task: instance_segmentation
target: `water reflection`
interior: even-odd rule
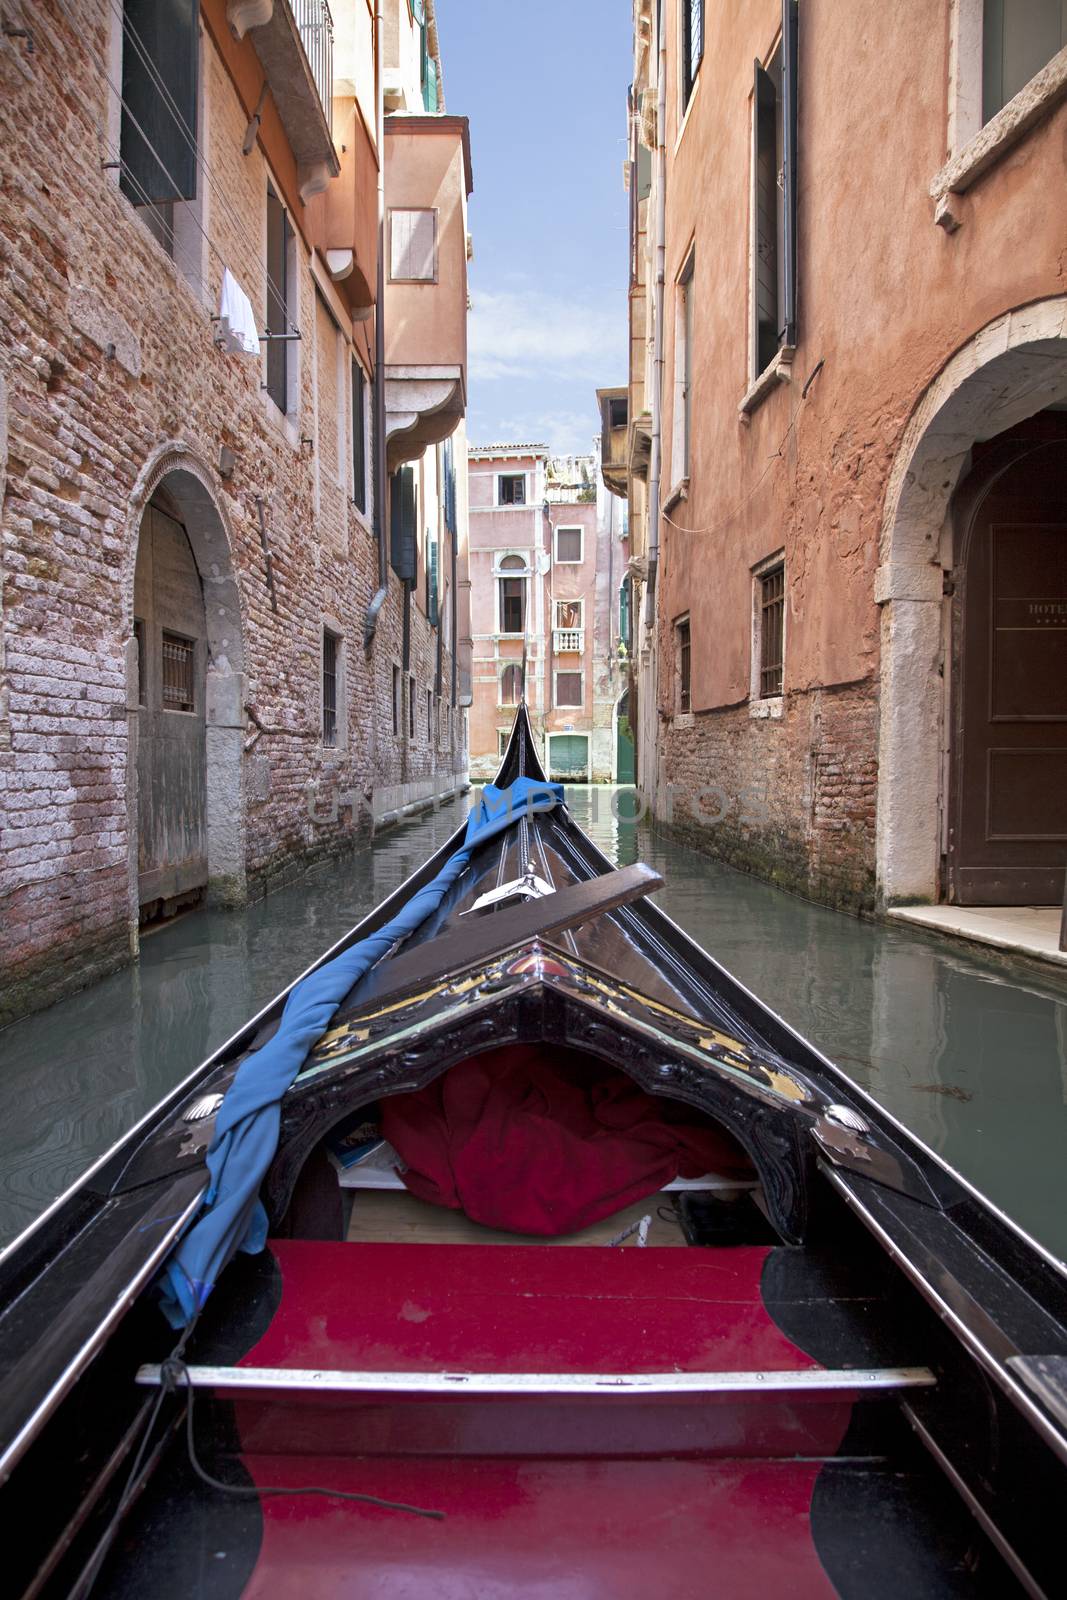
[[[629,794],[613,807],[610,790],[575,787],[567,792],[575,816],[610,856],[624,865],[643,858],[664,874],[663,907],[742,980],[1046,1245],[1067,1255],[1067,1211],[1063,1199],[1067,1130],[1067,982],[1034,968],[1014,968],[913,931],[860,922],[798,900],[653,834],[645,823],[627,819]],[[194,914],[147,939],[139,965],[0,1033],[0,1238],[10,1238],[178,1081],[348,928],[411,874],[454,828],[468,805],[462,799],[382,836],[375,845],[273,894],[241,914]]]
[[[602,848],[622,865],[643,858],[667,880],[658,903],[723,964],[1047,1247],[1067,1257],[1067,981],[1033,965],[1014,964],[928,935],[846,917],[796,898],[656,835],[644,824],[629,820],[626,797],[611,805],[609,790],[575,789],[568,794],[573,814]]]

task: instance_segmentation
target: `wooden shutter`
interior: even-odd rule
[[[135,205],[193,199],[196,193],[196,159],[199,41],[198,0],[125,0],[122,48],[121,189]]]
[[[353,358],[352,363],[352,418],[353,501],[358,509],[365,513],[367,508],[366,483],[365,416],[366,381],[362,366]]]
[[[773,358],[779,346],[778,271],[777,110],[777,95],[773,81],[757,60],[754,67],[753,112],[754,189],[752,200],[753,216],[754,338],[753,362],[754,376],[762,372]]]
[[[390,275],[394,281],[436,281],[436,212],[431,209],[395,209],[390,212]]]
[[[783,292],[782,321],[782,343],[795,348],[797,341],[797,171],[798,125],[797,107],[798,91],[798,0],[783,0],[782,69],[783,221],[783,252],[782,275]]]
[[[390,527],[391,543],[391,563],[398,577],[411,583],[416,578],[416,516],[414,471],[411,466],[399,468],[392,478]]]

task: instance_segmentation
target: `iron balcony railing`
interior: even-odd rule
[[[333,20],[326,0],[288,0],[328,125],[332,123],[333,48]]]

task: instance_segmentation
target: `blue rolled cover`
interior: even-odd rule
[[[416,892],[392,921],[356,943],[295,985],[287,998],[277,1033],[242,1063],[220,1107],[206,1161],[210,1180],[201,1211],[164,1266],[160,1288],[163,1312],[173,1327],[184,1328],[203,1306],[220,1273],[237,1249],[257,1254],[266,1244],[268,1219],[258,1194],[278,1145],[281,1099],[355,983],[401,939],[412,934],[435,909],[468,865],[475,849],[525,815],[549,810],[563,801],[563,786],[521,777],[505,790],[487,784],[468,819],[464,841],[432,881]]]

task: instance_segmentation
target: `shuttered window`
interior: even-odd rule
[[[1067,43],[1067,0],[984,0],[983,21],[983,121],[987,121],[1014,97]]]
[[[683,28],[682,91],[682,108],[684,113],[691,97],[702,58],[704,43],[704,0],[681,0]]]
[[[367,464],[366,455],[367,415],[366,411],[367,393],[366,377],[361,365],[353,358],[351,366],[351,417],[352,439],[353,501],[359,512],[367,513]]]
[[[518,704],[521,698],[522,676],[521,666],[517,664],[511,664],[504,669],[501,677],[500,702],[501,706],[513,706]]]
[[[795,346],[797,339],[797,150],[798,16],[796,0],[783,0],[783,40],[765,68],[756,61],[753,95],[753,281],[755,310],[752,365],[755,378],[769,365],[782,345]]]
[[[390,213],[390,276],[393,281],[437,281],[437,214],[435,209],[392,209]]]
[[[557,708],[581,708],[583,703],[582,673],[578,671],[557,671],[555,675],[555,704]]]
[[[390,515],[390,530],[391,564],[398,577],[409,582],[414,582],[416,575],[416,489],[413,467],[405,466],[395,472],[391,480]]]
[[[270,337],[267,342],[267,391],[279,410],[285,414],[289,408],[289,383],[290,343],[285,336],[290,332],[288,312],[290,293],[289,257],[293,232],[284,206],[272,187],[267,185],[266,331]]]
[[[439,579],[439,550],[438,541],[428,536],[427,545],[426,600],[427,619],[430,626],[437,628],[439,621],[439,593],[438,589]]]
[[[582,560],[582,548],[583,534],[581,528],[561,528],[556,528],[556,562],[562,564],[579,564]]]
[[[394,736],[399,734],[401,718],[401,675],[399,667],[394,665],[392,671],[392,728]]]
[[[691,634],[689,618],[676,623],[675,634],[677,695],[677,709],[682,715],[691,711]]]
[[[121,189],[135,206],[159,205],[195,198],[199,41],[198,0],[125,0],[122,9],[122,110],[120,135]]]

